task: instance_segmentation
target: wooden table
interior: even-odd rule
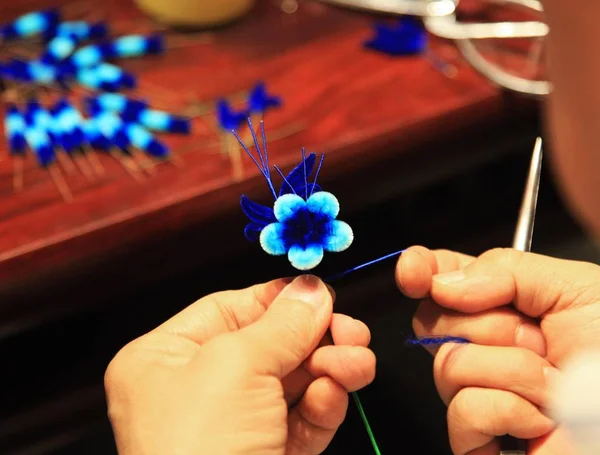
[[[362,42],[371,35],[372,16],[338,9],[316,2],[303,2],[295,14],[284,13],[275,2],[261,0],[255,10],[243,20],[218,30],[193,34],[168,32],[169,51],[164,55],[128,61],[122,66],[139,76],[140,87],[132,96],[146,96],[156,107],[186,113],[200,102],[210,103],[222,95],[240,101],[239,95],[261,79],[284,100],[284,107],[266,115],[267,134],[274,138],[269,147],[271,162],[287,170],[300,159],[300,147],[327,154],[320,182],[343,182],[350,195],[358,177],[365,186],[383,178],[380,174],[363,174],[371,165],[390,170],[389,164],[420,149],[435,167],[435,156],[454,154],[449,138],[518,123],[535,115],[535,106],[504,95],[462,62],[452,44],[432,39],[433,52],[458,66],[457,77],[448,80],[422,56],[391,58],[363,49]],[[213,131],[214,115],[194,119],[194,136],[167,140],[180,155],[184,165],[160,164],[155,175],[138,184],[109,156],[100,156],[107,175],[90,184],[81,174],[67,177],[75,201],[64,203],[47,173],[30,161],[26,166],[24,191],[13,193],[11,159],[0,161],[0,318],[7,334],[29,323],[109,299],[110,294],[184,269],[219,259],[226,260],[246,244],[241,234],[245,222],[238,203],[242,191],[268,203],[268,189],[251,160],[243,156],[243,178],[233,176],[231,160],[219,153],[220,136]],[[107,18],[118,34],[149,31],[154,27],[128,1],[96,2],[94,15]],[[3,6],[3,19],[42,6],[42,1],[31,1],[27,5]],[[353,199],[345,201],[349,211],[355,209]],[[393,174],[386,176],[393,186]],[[83,304],[81,290],[87,290]],[[371,202],[380,196],[373,192]]]

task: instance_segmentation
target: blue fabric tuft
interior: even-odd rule
[[[352,244],[354,237],[351,227],[345,222],[338,220],[333,220],[326,225],[325,229],[327,233],[324,235],[323,244],[324,251],[333,252],[340,252],[345,250]]]
[[[244,111],[238,112],[234,111],[226,100],[221,99],[217,101],[217,114],[219,125],[222,129],[228,131],[237,130],[241,125],[247,117],[247,113]]]
[[[286,226],[282,223],[272,223],[265,227],[260,234],[260,244],[264,251],[272,255],[284,255],[288,250],[286,242]]]
[[[260,235],[265,226],[261,224],[253,223],[248,223],[245,228],[244,230],[244,234],[247,240],[254,242],[258,241],[260,239]]]
[[[299,270],[306,271],[314,268],[319,265],[322,260],[324,255],[324,251],[322,246],[318,244],[309,244],[305,246],[296,244],[290,247],[288,254],[288,258],[292,266]]]
[[[282,106],[282,101],[280,97],[269,95],[264,82],[258,82],[251,91],[248,98],[248,110],[252,113],[265,113],[268,109]]]
[[[296,216],[299,211],[305,210],[307,204],[305,200],[299,196],[294,194],[286,194],[277,199],[274,205],[274,213],[277,220],[283,223],[290,220]]]
[[[294,193],[303,196],[305,193],[306,184],[305,179],[305,169],[308,177],[313,171],[316,161],[316,153],[310,153],[306,158],[287,175],[285,180],[281,187],[279,194],[280,196],[285,194]],[[310,191],[310,184],[309,189]]]
[[[333,220],[338,216],[340,209],[339,203],[336,197],[331,193],[322,191],[313,194],[308,198],[307,203],[308,208],[311,213],[321,216],[325,219]]]
[[[247,217],[253,222],[257,224],[265,226],[270,223],[277,221],[273,209],[255,202],[243,195],[241,198],[241,205],[242,209]]]
[[[423,25],[418,19],[410,17],[400,19],[396,25],[378,24],[374,25],[375,36],[365,42],[364,46],[369,49],[375,50],[393,56],[412,55],[419,54],[425,51],[427,47],[428,37],[427,32]]]

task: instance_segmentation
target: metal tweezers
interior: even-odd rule
[[[530,167],[523,196],[522,203],[514,235],[513,243],[512,247],[518,251],[531,252],[532,241],[541,174],[542,160],[542,139],[538,136],[533,150]],[[500,455],[526,455],[525,442],[510,436],[505,436],[500,439],[501,447]]]

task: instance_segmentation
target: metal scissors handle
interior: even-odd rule
[[[434,35],[442,38],[454,40],[457,48],[474,69],[495,84],[515,92],[537,97],[544,97],[551,93],[552,87],[549,81],[532,80],[511,74],[486,60],[477,49],[473,41],[478,39],[499,38],[534,38],[543,39],[549,32],[548,26],[542,22],[505,22],[481,24],[476,23],[464,24],[457,22],[454,13],[441,17],[424,17],[424,24],[427,30]],[[534,0],[490,0],[497,4],[517,6],[543,14],[543,9],[540,1]]]
[[[320,0],[323,2],[349,8],[381,13],[427,17],[446,16],[455,12],[459,0]]]
[[[540,183],[542,162],[542,139],[538,137],[533,150],[530,167],[526,183],[519,215],[514,235],[512,247],[517,250],[527,252],[531,251],[532,240],[534,227],[537,203]],[[508,436],[500,438],[501,448],[500,455],[526,455],[525,443],[518,439]]]
[[[533,80],[514,75],[493,64],[483,57],[473,42],[481,39],[526,38],[543,39],[549,32],[548,26],[542,21],[481,23],[462,23],[457,20],[455,15],[459,0],[319,0],[323,2],[349,8],[381,13],[422,17],[426,29],[431,34],[444,39],[453,40],[465,60],[477,71],[493,83],[506,89],[522,94],[537,97],[547,96],[553,90],[549,81]],[[495,4],[517,7],[531,11],[541,16],[543,12],[542,3],[537,0],[486,0]]]

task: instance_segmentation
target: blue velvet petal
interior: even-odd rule
[[[305,271],[315,268],[322,260],[324,255],[324,251],[322,246],[315,244],[311,244],[306,247],[306,249],[300,245],[294,245],[289,249],[288,258],[293,267],[299,270]]]
[[[403,18],[396,27],[383,24],[377,24],[374,26],[375,36],[364,43],[365,47],[372,49],[391,55],[409,55],[418,54],[424,51],[427,46],[427,33],[422,23],[412,18]]]
[[[281,223],[271,223],[264,228],[260,234],[260,242],[261,246],[266,253],[273,255],[284,255],[287,251],[285,239],[285,225]]]
[[[340,252],[349,248],[353,241],[354,237],[351,227],[345,222],[337,220],[332,220],[324,227],[327,233],[323,239],[323,248],[329,252]]]
[[[279,195],[295,193],[303,197],[305,193],[304,190],[305,184],[313,171],[316,160],[316,153],[310,153],[303,162],[302,162],[291,171],[286,177],[287,182],[284,181],[281,187]],[[306,167],[306,181],[305,179],[305,165]]]
[[[321,191],[310,196],[307,202],[307,207],[310,212],[314,214],[318,214],[324,217],[324,218],[332,220],[336,218],[340,210],[340,206],[336,197],[332,193]]]
[[[248,101],[249,107],[250,112],[264,112],[272,107],[280,107],[282,103],[281,98],[276,96],[272,96],[268,94],[264,82],[258,82],[250,93]]]
[[[231,107],[227,101],[223,99],[219,99],[217,102],[217,116],[220,127],[224,130],[229,131],[233,130],[237,130],[246,119],[248,114],[245,111],[235,112]]]
[[[306,207],[306,201],[298,195],[292,194],[287,194],[282,196],[281,196],[275,201],[274,208],[274,213],[277,220],[282,223],[290,219],[300,210]]]
[[[253,242],[257,241],[260,237],[260,235],[265,226],[260,224],[252,223],[250,223],[246,225],[244,232],[245,237],[250,241]]]
[[[263,227],[268,224],[277,221],[275,217],[273,209],[269,207],[259,204],[242,195],[240,202],[243,211],[250,221],[263,226]]]

